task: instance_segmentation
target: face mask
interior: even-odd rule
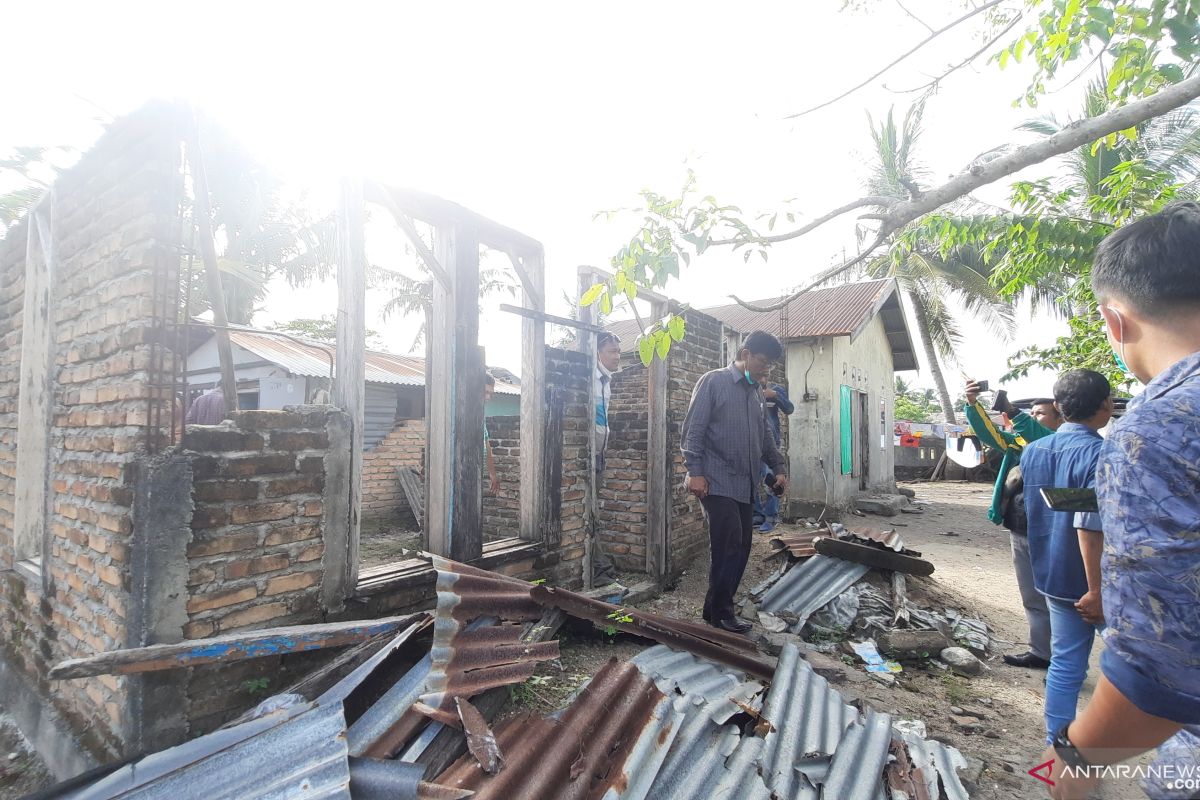
[[[1123,373],[1136,379],[1123,357],[1124,350],[1123,331],[1123,318],[1119,311],[1109,307],[1109,311],[1116,316],[1118,325],[1118,334],[1121,338],[1118,342],[1119,348],[1110,343],[1116,363]]]
[[[744,376],[747,382],[752,384],[756,382],[751,378],[751,373],[747,370],[744,371]]]

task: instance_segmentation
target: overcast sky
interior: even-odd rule
[[[789,121],[783,117],[840,93],[928,34],[890,0],[878,0],[870,14],[839,12],[840,0],[782,3],[430,3],[417,7],[392,3],[29,3],[6,8],[6,62],[12,65],[0,117],[0,153],[21,144],[69,144],[84,148],[100,133],[98,121],[131,111],[153,97],[189,97],[322,206],[340,174],[356,173],[448,197],[545,243],[551,310],[561,312],[578,263],[604,264],[635,228],[632,220],[592,221],[596,211],[634,205],[642,187],[669,193],[680,186],[689,165],[698,172],[701,190],[750,211],[771,211],[791,197],[795,211],[812,217],[860,195],[870,146],[866,113],[882,116],[893,103],[900,115],[915,95],[895,94],[878,84],[815,114]],[[928,106],[921,154],[935,181],[961,170],[975,155],[1002,143],[1024,141],[1013,127],[1036,112],[1012,107],[1028,79],[1023,70],[981,63],[950,78]],[[694,263],[668,293],[697,307],[721,303],[732,293],[754,298],[776,295],[856,249],[852,217],[773,251],[769,263],[744,264],[739,254],[715,252]],[[1002,341],[966,318],[963,364],[947,367],[948,382],[959,385],[962,371],[996,379],[1013,349],[1066,331],[1064,323],[1025,316],[1014,341]],[[979,47],[981,41],[967,33],[947,36],[880,82],[896,90],[918,85]],[[327,285],[273,293],[254,322],[261,325],[335,312],[335,295]],[[490,301],[480,332],[491,364],[519,368],[519,324],[493,307]],[[369,327],[379,330],[390,350],[407,352],[418,322],[376,317],[384,298],[371,296]],[[398,237],[376,225],[368,231],[369,257],[378,264],[403,266]],[[937,28],[962,11],[944,0],[912,0],[907,7]],[[1071,114],[1077,105],[1081,81],[1047,97],[1038,113]],[[1017,395],[1046,392],[1049,376],[1034,376],[1012,386]],[[1006,186],[979,193],[987,201],[1004,202]],[[923,370],[915,381],[931,385]]]

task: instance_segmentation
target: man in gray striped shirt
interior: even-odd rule
[[[751,626],[737,619],[733,600],[748,560],[753,535],[752,504],[761,464],[765,460],[777,477],[776,485],[781,492],[787,486],[787,462],[779,451],[766,418],[765,400],[760,383],[765,380],[772,363],[784,355],[782,345],[773,335],[756,330],[747,337],[732,365],[706,373],[697,383],[683,426],[681,447],[688,472],[687,487],[702,502],[709,523],[711,555],[709,586],[702,617],[712,626],[744,634]]]

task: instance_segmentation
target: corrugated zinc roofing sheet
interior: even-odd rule
[[[748,679],[745,673],[684,652],[677,651],[663,645],[657,645],[638,654],[631,661],[644,673],[652,677],[660,690],[669,695],[676,691],[698,703],[707,704],[709,716],[717,723],[723,723],[746,708],[761,709],[761,695],[764,689],[763,684]]]
[[[335,352],[335,345],[308,340],[301,342],[254,331],[230,331],[230,339],[232,343],[282,367],[292,374],[313,377],[329,377],[330,364]],[[424,358],[367,350],[365,354],[365,380],[369,383],[416,386],[425,386],[425,363]],[[520,395],[519,387],[497,379],[495,390],[498,394]]]
[[[817,555],[792,568],[764,593],[760,605],[760,610],[778,615],[785,611],[795,615],[797,620],[791,627],[792,633],[798,633],[807,621],[808,617],[861,578],[868,570],[867,566],[827,556]]]
[[[896,287],[889,278],[834,286],[803,293],[782,309],[768,312],[753,311],[737,303],[706,308],[699,310],[741,333],[762,329],[784,339],[852,335]],[[607,323],[606,328],[622,339],[622,350],[632,348],[639,333],[636,320],[619,320]],[[749,302],[753,305],[769,305],[784,298],[779,296]]]

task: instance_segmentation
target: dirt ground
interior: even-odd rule
[[[363,523],[360,535],[360,567],[365,568],[393,562],[404,558],[403,551],[424,549],[420,530],[409,530],[407,526],[390,523],[386,521],[370,522]]]
[[[52,784],[53,780],[43,763],[20,733],[14,721],[6,714],[0,713],[0,800],[16,800]]]

